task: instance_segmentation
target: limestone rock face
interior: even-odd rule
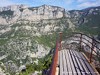
[[[9,10],[14,11],[18,10],[22,8],[27,8],[29,6],[23,5],[9,5],[11,6],[4,7],[0,7],[0,12]]]
[[[63,17],[65,13],[65,9],[64,9],[60,7],[54,6],[44,5],[37,7],[28,7],[24,5],[14,5],[6,7],[1,7],[0,10],[0,24],[3,24],[1,23],[6,24],[12,24],[18,21],[19,20],[25,20],[34,21],[44,19],[53,19],[62,18]]]

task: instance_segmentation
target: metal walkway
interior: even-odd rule
[[[97,75],[96,72],[95,74],[93,69],[85,58],[82,54],[83,53],[78,52],[74,50],[69,50],[65,49],[58,52],[59,54],[59,58],[58,56],[59,64],[58,62],[59,68],[59,74],[62,75]]]
[[[100,71],[96,69],[99,68],[100,68],[100,59],[99,61],[100,55],[100,42],[89,36],[81,33],[74,34],[71,36],[65,38],[68,39],[63,41],[61,40],[62,38],[62,33],[60,33],[60,37],[57,41],[56,43],[56,47],[54,51],[52,63],[50,69],[49,75],[100,75],[99,72]],[[80,47],[80,53],[79,51],[78,47],[79,49]],[[82,52],[84,52],[84,56],[83,54]],[[68,45],[68,49],[67,47]]]

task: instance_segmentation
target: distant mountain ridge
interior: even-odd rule
[[[44,24],[43,20],[45,20],[45,23],[47,25],[43,26],[45,27],[41,26],[42,28],[40,28],[40,33],[41,31],[41,29],[46,30],[46,34],[49,30],[50,33],[52,30],[50,32],[49,28],[53,29],[53,31],[58,30],[62,30],[67,28],[70,29],[74,30],[74,29],[78,28],[78,30],[81,30],[79,31],[89,28],[87,31],[91,32],[91,28],[93,29],[92,33],[95,34],[95,33],[99,34],[100,30],[99,32],[100,24],[100,6],[96,7],[90,7],[85,9],[79,10],[69,10],[71,11],[66,10],[63,8],[57,6],[45,5],[34,7],[29,7],[25,5],[10,5],[12,6],[4,7],[0,7],[0,26],[2,29],[0,32],[0,34],[4,33],[10,29],[11,27],[12,26],[16,24],[30,24],[30,25],[35,23]],[[47,22],[53,26],[48,25],[50,26],[48,26],[46,23]],[[8,28],[6,29],[2,30],[4,29],[2,28]],[[59,22],[57,21],[58,19],[59,21]],[[55,24],[53,22],[54,20]],[[39,27],[38,25],[37,27]],[[47,20],[49,21],[46,21]],[[60,26],[57,26],[58,25]]]
[[[96,34],[100,34],[100,6],[96,7],[92,7],[81,10],[72,10],[68,12],[70,12],[71,20],[73,23],[74,24],[79,27],[80,27],[80,30],[87,31],[90,33]]]
[[[94,19],[94,17],[98,16],[98,18],[96,18],[100,20],[100,6],[97,7],[90,7],[90,8],[87,8],[82,10],[71,10],[71,11],[69,11],[70,12],[70,14],[73,19],[76,19],[76,18],[79,19],[77,20],[79,24],[81,23],[81,24],[88,23],[89,21],[85,21],[91,19],[91,20]],[[93,17],[93,16],[95,16]],[[82,22],[82,21],[84,21]],[[80,21],[81,21],[81,22]]]
[[[96,7],[90,7],[85,9],[79,10],[73,10],[67,11],[63,8],[57,6],[45,5],[40,6],[36,7],[29,7],[25,5],[11,5],[13,6],[4,7],[0,7],[0,22],[1,26],[3,24],[13,24],[20,20],[25,20],[34,21],[44,19],[55,19],[65,17],[70,18],[72,23],[76,25],[80,25],[87,24],[91,22],[92,23],[92,19],[93,21],[95,17],[97,17],[96,23],[95,23],[93,22],[94,24],[99,23],[100,25],[100,22],[98,21],[100,18],[100,6]]]

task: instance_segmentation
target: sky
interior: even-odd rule
[[[77,9],[78,10],[83,9],[89,7],[99,6],[100,4],[100,0],[0,0],[0,7],[2,7],[10,5],[17,5],[22,4],[32,7],[44,5],[44,4],[49,5],[57,6],[65,8],[66,10],[70,10]]]

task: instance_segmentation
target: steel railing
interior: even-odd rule
[[[91,64],[93,58],[91,57],[94,55],[98,57],[100,57],[100,42],[95,39],[93,38],[95,37],[91,37],[85,34],[81,33],[76,33],[78,34],[74,34],[74,35],[70,37],[74,38],[72,40],[81,42],[80,43],[80,48],[84,50],[83,48],[85,48],[85,46],[88,46],[90,51],[89,53],[90,55],[89,54],[90,58],[89,59]],[[100,63],[100,60],[98,60],[99,61]]]
[[[58,65],[57,66],[58,60],[58,52],[61,48],[62,35],[61,31],[60,33],[60,36],[58,38],[56,43],[56,47],[54,53],[52,62],[52,66],[51,64],[49,75],[55,75],[56,73],[56,69]]]
[[[72,38],[69,40],[78,41],[80,45],[80,49],[84,52],[87,52],[88,54],[88,56],[87,56],[91,64],[91,62],[92,62],[96,63],[94,62],[98,62],[98,65],[100,65],[100,42],[95,39],[92,37],[82,33],[74,33],[74,34],[68,37],[67,36],[67,40],[68,38]],[[51,66],[49,75],[55,75],[56,71],[57,64],[58,60],[58,52],[61,46],[62,33],[60,33],[60,38],[56,43],[56,48],[53,56],[52,65]],[[87,49],[87,51],[83,48],[88,47],[89,51]]]

